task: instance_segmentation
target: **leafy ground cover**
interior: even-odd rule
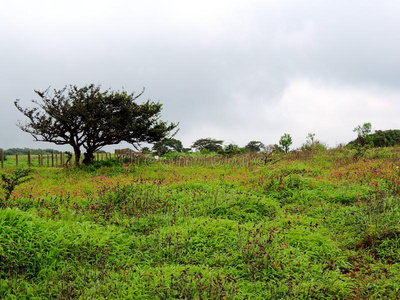
[[[288,153],[268,165],[260,161],[245,165],[229,163],[184,166],[155,163],[123,167],[113,164],[100,167],[59,169],[53,168],[33,168],[33,179],[17,187],[7,201],[1,195],[0,224],[0,297],[8,299],[34,298],[83,299],[284,299],[396,299],[400,293],[400,148],[370,149],[363,158],[354,159],[354,153],[345,147],[321,152],[305,151]]]

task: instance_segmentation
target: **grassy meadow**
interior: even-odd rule
[[[266,164],[260,158],[245,162],[239,157],[235,160],[213,160],[190,164],[152,162],[139,165],[123,166],[110,162],[98,162],[92,167],[68,168],[33,168],[32,180],[17,187],[7,201],[1,193],[0,224],[0,298],[7,299],[303,299],[395,299],[400,297],[400,147],[371,149],[361,158],[354,159],[354,151],[343,147],[331,150],[292,152]],[[13,162],[10,156],[3,171],[11,173]]]

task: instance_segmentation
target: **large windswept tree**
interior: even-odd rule
[[[35,100],[31,101],[37,105],[33,108],[24,108],[19,105],[19,100],[15,100],[15,107],[28,118],[28,122],[24,124],[20,122],[18,126],[24,131],[30,133],[36,141],[50,142],[59,145],[71,145],[74,150],[76,164],[80,164],[81,148],[85,148],[84,163],[89,164],[93,161],[95,152],[107,145],[117,144],[124,141],[136,146],[141,142],[154,143],[169,137],[178,125],[160,120],[160,113],[163,105],[149,100],[140,104],[135,101],[143,94],[144,90],[139,95],[129,94],[125,91],[113,91],[109,90],[101,91],[100,87],[92,84],[81,88],[74,86],[66,86],[62,89],[50,92],[49,89],[42,91],[35,90],[36,94],[40,97],[40,101]]]

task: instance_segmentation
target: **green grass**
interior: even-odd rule
[[[84,299],[380,299],[396,299],[400,293],[400,148],[370,150],[362,160],[353,159],[354,153],[347,149],[336,149],[327,151],[290,153],[274,164],[265,165],[259,161],[243,163],[242,158],[189,166],[156,163],[123,167],[113,164],[87,168],[33,168],[33,180],[18,186],[9,199],[1,201],[0,218],[0,298],[11,299],[79,298]]]

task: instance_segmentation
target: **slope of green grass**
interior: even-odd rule
[[[34,180],[18,187],[9,199],[1,202],[0,219],[0,297],[8,299],[34,298],[129,299],[378,299],[395,299],[400,293],[400,156],[398,147],[369,151],[364,159],[354,160],[350,151],[341,149],[310,153],[306,152],[290,153],[274,164],[211,164],[184,167],[154,163],[147,166],[57,169],[34,169]]]

